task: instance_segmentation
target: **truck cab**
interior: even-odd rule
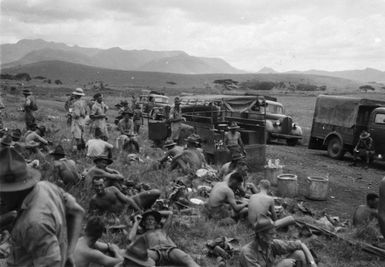
[[[314,113],[312,126],[308,148],[315,149],[327,150],[329,157],[337,159],[341,159],[347,151],[351,154],[359,139],[360,133],[364,130],[368,131],[373,139],[375,148],[376,158],[383,159],[385,152],[385,101],[370,99],[339,96],[332,96],[320,95],[317,99]]]
[[[379,159],[383,159],[385,155],[385,107],[380,107],[382,108],[378,108],[374,109],[370,116],[369,124],[368,127],[368,131],[371,135],[374,141],[375,148],[375,152],[377,156]]]

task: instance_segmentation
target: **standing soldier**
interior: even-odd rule
[[[72,119],[71,114],[73,108],[73,104],[75,100],[74,95],[72,94],[70,95],[69,95],[65,103],[65,105],[64,107],[67,113],[67,125],[70,127],[72,123]]]
[[[246,156],[246,150],[245,152],[243,141],[242,141],[240,132],[236,130],[240,128],[236,122],[231,122],[230,126],[228,127],[229,131],[225,133],[224,142],[224,143],[232,154],[237,152],[242,153]]]
[[[107,137],[108,139],[108,133],[106,119],[107,119],[106,114],[107,109],[108,111],[108,107],[103,101],[103,95],[100,93],[94,94],[94,98],[95,102],[92,107],[90,117],[93,121],[93,126],[95,129],[99,127],[103,134],[103,135]]]
[[[181,102],[179,97],[176,97],[174,100],[174,106],[171,110],[170,118],[171,126],[171,140],[172,140],[178,143],[179,139],[179,137],[182,121],[181,109],[180,104]]]
[[[142,125],[143,121],[143,117],[141,109],[139,104],[136,104],[133,112],[133,116],[134,132],[135,134],[139,134],[140,126]]]
[[[0,97],[0,129],[3,129],[3,123],[2,112],[1,110],[4,109],[5,109],[5,105],[3,103],[1,95]]]
[[[32,97],[32,92],[28,89],[24,89],[23,92],[25,99],[23,106],[23,109],[25,113],[25,118],[26,126],[27,130],[34,130],[32,126],[36,125],[36,120],[33,114],[33,111],[36,111],[38,108],[36,104],[36,102]]]
[[[85,95],[83,89],[81,88],[76,88],[76,89],[72,94],[74,97],[73,109],[71,113],[72,121],[71,127],[71,131],[75,140],[76,146],[74,144],[73,150],[77,150],[79,151],[85,148],[84,139],[85,118],[87,113],[86,110],[86,106],[85,102],[80,98]]]

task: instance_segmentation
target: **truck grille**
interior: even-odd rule
[[[291,132],[292,128],[292,119],[290,117],[286,117],[282,120],[281,125],[282,133],[286,134]]]

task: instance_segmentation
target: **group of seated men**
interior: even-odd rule
[[[178,247],[170,237],[168,233],[173,214],[172,210],[153,210],[153,206],[163,192],[157,189],[145,188],[135,188],[135,184],[118,171],[108,166],[112,163],[113,146],[107,142],[109,138],[96,128],[94,138],[86,142],[87,158],[95,164],[80,175],[74,160],[68,159],[61,144],[48,154],[53,158],[53,179],[59,185],[67,189],[83,180],[85,187],[92,186],[95,193],[89,201],[89,216],[84,235],[77,240],[73,256],[74,266],[88,266],[93,263],[105,266],[163,266],[167,265],[184,266],[199,266],[192,257]],[[221,167],[218,176],[221,180],[215,183],[210,193],[204,210],[208,219],[219,221],[226,220],[232,223],[245,218],[254,232],[254,240],[242,247],[240,257],[240,266],[317,266],[311,253],[305,244],[299,240],[289,241],[274,239],[275,230],[279,225],[274,206],[274,199],[270,194],[270,182],[262,179],[256,187],[253,183],[247,183],[247,166],[243,144],[239,143],[239,137],[236,133],[237,125],[233,124],[227,142],[242,148],[232,151],[232,160]],[[172,140],[167,140],[164,146],[167,150],[159,161],[161,167],[168,166],[170,171],[177,170],[192,177],[197,170],[206,167],[207,163],[200,145],[200,136],[193,134],[186,139],[186,147],[179,146]],[[142,214],[133,216],[133,224],[127,237],[129,244],[124,250],[114,244],[104,243],[99,240],[106,231],[106,222],[100,217],[106,213],[117,214]],[[49,143],[44,137],[46,131],[44,127],[36,127],[26,133],[24,145],[20,140],[20,131],[15,130],[1,138],[1,149],[28,149],[43,156]],[[355,212],[353,224],[360,225],[378,216],[376,210],[379,196],[370,194],[367,199],[367,205],[360,206]],[[119,131],[127,136],[125,128],[129,127],[127,119],[131,114],[123,112],[122,118],[118,123]],[[283,260],[278,260],[279,255],[286,255]],[[249,189],[252,196],[245,197]]]

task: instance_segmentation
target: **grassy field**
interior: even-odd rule
[[[252,240],[252,231],[246,224],[242,222],[232,226],[219,226],[216,222],[208,221],[197,212],[196,215],[190,216],[175,214],[170,235],[177,245],[189,253],[203,266],[216,266],[215,259],[205,257],[206,251],[205,244],[207,240],[223,236],[238,238],[241,246]],[[70,132],[65,123],[64,112],[64,105],[65,93],[71,90],[57,87],[52,90],[38,89],[38,104],[40,108],[36,113],[39,124],[45,124],[49,129],[48,138],[56,144],[60,142],[68,152],[68,157],[75,159],[81,171],[93,165],[81,154],[73,154],[70,150],[71,144],[69,140]],[[171,173],[167,171],[154,169],[154,162],[161,157],[163,151],[158,148],[152,148],[147,136],[147,130],[145,126],[139,138],[142,149],[140,153],[145,162],[129,165],[124,157],[118,157],[115,153],[115,161],[111,166],[122,172],[126,177],[135,181],[148,183],[154,188],[160,188],[164,193],[162,197],[167,197],[170,181],[177,177],[177,173]],[[348,247],[345,243],[323,237],[314,237],[302,239],[316,252],[321,261],[320,266],[337,266],[341,267],[354,266],[383,266],[383,262],[376,258],[363,252],[357,247]],[[310,130],[316,96],[292,95],[279,95],[278,100],[283,103],[288,114],[293,116],[298,124],[302,127],[307,135]],[[4,115],[5,125],[9,128],[24,128],[23,113],[16,111],[23,100],[18,96],[7,94],[4,98],[7,109]],[[88,202],[92,194],[92,189],[82,185],[68,189],[77,199],[83,207],[88,208]],[[115,242],[123,249],[127,244],[127,237],[121,233],[115,233],[109,232],[103,240]],[[105,93],[105,102],[111,107],[120,101],[122,96],[126,96],[126,92],[117,91]],[[44,179],[51,180],[51,163],[49,159],[41,159],[41,169]],[[298,236],[298,231],[293,229],[288,233],[278,233],[282,238],[294,237]],[[228,266],[238,266],[238,260],[236,255],[228,262]],[[116,111],[112,110],[108,113],[111,124]],[[110,142],[118,135],[112,128]],[[250,177],[263,177],[262,173],[251,173]],[[120,221],[125,221],[125,216],[120,216]],[[91,90],[87,94],[92,95]],[[322,210],[316,213],[321,214]]]

